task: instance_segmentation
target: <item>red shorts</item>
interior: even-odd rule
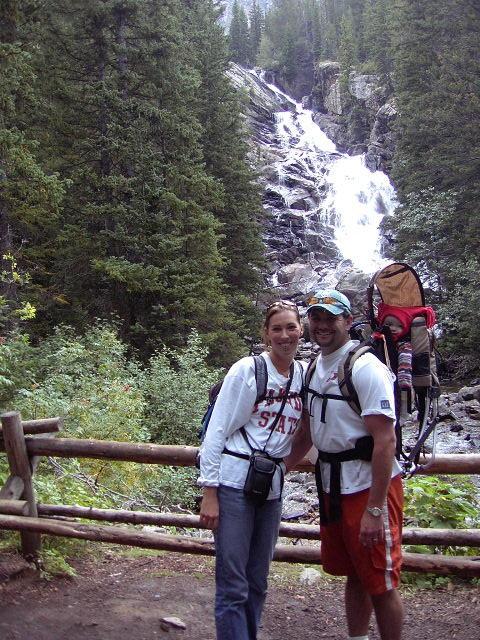
[[[321,559],[324,570],[333,575],[356,575],[368,593],[372,595],[378,595],[398,587],[401,567],[401,542],[403,515],[403,490],[401,476],[397,476],[391,481],[387,497],[387,504],[383,515],[385,531],[385,539],[372,548],[367,548],[359,542],[360,522],[368,501],[369,490],[341,495],[342,517],[341,521],[321,526]],[[325,497],[328,510],[328,493]]]

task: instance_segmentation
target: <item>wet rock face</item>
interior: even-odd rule
[[[314,84],[311,95],[309,108],[322,113],[334,115],[341,115],[342,109],[338,79],[340,74],[340,67],[339,63],[331,61],[324,61],[316,66],[314,78]]]
[[[241,66],[235,63],[231,63],[228,75],[233,85],[238,89],[248,94],[247,114],[248,120],[254,136],[255,140],[260,143],[270,144],[271,131],[274,124],[274,115],[277,111],[293,109],[292,102],[270,89],[266,83],[260,80],[260,78]]]
[[[395,140],[393,125],[397,114],[391,88],[380,81],[378,76],[371,74],[357,74],[353,71],[349,80],[349,91],[357,106],[362,109],[367,127],[364,138],[360,140],[356,137],[358,132],[350,130],[348,125],[349,113],[342,100],[340,89],[340,68],[337,62],[324,62],[316,66],[314,84],[311,95],[305,99],[305,103],[316,112],[314,118],[317,123],[338,146],[340,150],[352,153],[367,153],[367,165],[372,171],[379,170],[390,173],[395,147]]]

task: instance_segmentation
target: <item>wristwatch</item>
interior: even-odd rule
[[[371,507],[367,507],[366,510],[369,514],[375,517],[379,517],[381,516],[383,512],[382,508],[375,506]]]

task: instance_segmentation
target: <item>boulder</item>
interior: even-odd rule
[[[363,100],[365,101],[373,96],[379,85],[380,81],[379,76],[375,75],[358,74],[351,72],[349,80],[349,90],[352,95],[359,100]]]
[[[279,283],[283,285],[287,285],[291,288],[295,288],[302,291],[307,291],[313,283],[315,283],[317,279],[317,275],[310,265],[299,262],[295,262],[281,268],[278,272],[277,275]]]
[[[465,411],[469,418],[476,420],[480,420],[480,402],[475,399],[465,401]]]
[[[480,384],[475,386],[469,386],[461,388],[458,393],[461,398],[466,401],[471,400],[475,400],[480,401]]]

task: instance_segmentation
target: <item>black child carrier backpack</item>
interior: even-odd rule
[[[435,430],[437,419],[440,391],[433,331],[429,327],[426,312],[432,308],[426,307],[423,287],[415,270],[405,263],[395,262],[374,273],[367,290],[367,320],[354,323],[351,331],[352,339],[360,339],[360,344],[351,349],[338,367],[338,379],[341,395],[319,394],[310,388],[310,382],[315,369],[316,359],[310,363],[305,376],[305,383],[308,407],[315,396],[322,398],[322,422],[324,419],[328,400],[345,400],[357,414],[361,415],[361,407],[352,379],[352,372],[355,361],[366,353],[372,353],[388,366],[395,375],[395,401],[397,449],[397,457],[403,468],[405,475],[411,475],[420,469],[419,461],[421,452],[427,440],[432,437],[430,466],[434,460],[436,443]],[[402,375],[402,364],[399,360],[399,353],[389,327],[379,323],[376,312],[379,302],[398,309],[400,313],[408,309],[413,317],[407,338],[411,346],[411,384],[409,389],[400,388],[398,380]],[[342,453],[362,459],[370,460],[374,441],[368,436],[359,440],[354,450]],[[415,441],[408,449],[403,447],[402,428],[407,419],[416,421],[419,425]],[[369,337],[363,338],[365,326],[372,332]],[[413,311],[418,308],[418,315]]]
[[[254,361],[255,375],[257,390],[256,402],[257,404],[265,399],[267,391],[268,376],[266,360],[261,356],[252,356]],[[223,379],[210,388],[208,405],[202,418],[200,428],[198,432],[198,436],[201,443],[204,441],[212,413],[219,393],[223,383]],[[200,454],[198,452],[195,464],[200,469]]]

